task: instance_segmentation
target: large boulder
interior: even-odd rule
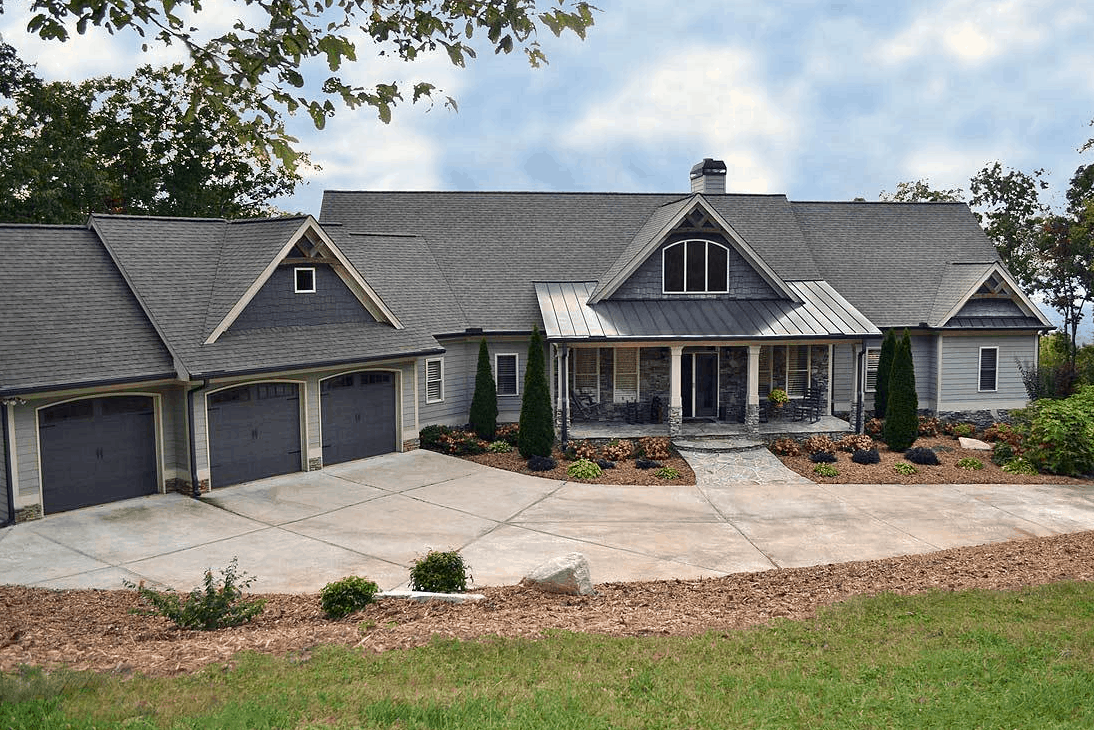
[[[959,446],[963,449],[991,451],[993,447],[988,443],[974,438],[964,437],[959,437]]]
[[[588,561],[583,554],[575,552],[549,560],[533,570],[521,580],[521,585],[536,587],[546,592],[575,595],[596,595],[591,581]]]

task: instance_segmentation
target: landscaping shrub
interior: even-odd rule
[[[874,447],[874,441],[868,434],[850,434],[840,438],[836,443],[838,449],[848,452],[852,452],[868,450]]]
[[[924,447],[916,447],[906,451],[904,455],[904,459],[909,462],[920,465],[941,465],[937,455],[932,449]]]
[[[903,336],[895,350],[889,381],[883,438],[890,449],[896,451],[904,451],[914,443],[918,435],[918,401],[909,332],[905,330]]]
[[[440,438],[444,435],[448,433],[450,429],[445,425],[434,424],[422,428],[419,433],[419,444],[421,448],[437,451],[444,450],[440,444]]]
[[[604,459],[597,459],[595,463],[603,470],[610,469],[614,469],[616,466],[616,462]]]
[[[983,462],[978,459],[967,457],[959,460],[956,464],[957,467],[966,470],[974,471],[975,470],[980,470],[984,468]]]
[[[458,593],[466,591],[468,582],[471,578],[468,567],[458,551],[437,551],[429,550],[425,556],[415,560],[410,572],[411,590],[444,593]]]
[[[874,418],[867,421],[864,425],[865,432],[874,438],[880,438],[884,429],[884,419]]]
[[[579,459],[586,459],[594,462],[598,457],[598,448],[588,440],[583,440],[570,445],[575,456]]]
[[[913,475],[918,473],[918,469],[913,465],[905,461],[895,463],[894,469],[898,474],[905,475]]]
[[[493,453],[510,453],[513,449],[512,445],[503,440],[496,440],[498,441],[491,442],[488,447],[489,451]]]
[[[1034,475],[1038,473],[1037,470],[1030,461],[1020,456],[1013,458],[1002,465],[1002,470],[1010,474],[1027,475]]]
[[[894,329],[888,329],[885,333],[879,355],[878,365],[875,383],[874,410],[875,418],[882,419],[886,417],[891,373],[898,343]]]
[[[629,440],[625,440],[613,439],[610,443],[603,447],[602,454],[605,459],[616,461],[622,461],[630,458],[634,452],[634,444]]]
[[[444,453],[457,456],[481,454],[486,452],[489,444],[477,436],[474,432],[460,429],[450,429],[438,437],[438,448]]]
[[[321,590],[320,596],[321,606],[325,614],[331,619],[340,619],[363,608],[372,602],[379,591],[378,584],[358,576],[348,576],[340,580],[329,583]]]
[[[975,431],[974,425],[967,423],[957,423],[952,425],[951,431],[953,436],[958,437],[971,437]]]
[[[1005,441],[997,441],[993,446],[991,458],[992,463],[1001,466],[1008,462],[1016,456],[1015,448],[1009,443]]]
[[[1021,437],[1011,425],[1006,423],[996,422],[985,429],[982,435],[983,440],[990,442],[997,442],[1001,441],[1009,443],[1011,446],[1016,447],[1020,444]]]
[[[800,443],[794,439],[785,437],[775,440],[769,447],[773,454],[784,456],[798,456],[802,454],[802,448]]]
[[[671,445],[671,440],[667,437],[654,437],[650,436],[639,439],[638,444],[638,450],[645,459],[658,460],[668,459],[672,456]]]
[[[135,588],[141,600],[148,604],[150,608],[133,610],[137,614],[163,616],[183,629],[211,630],[240,625],[249,621],[262,612],[266,601],[259,599],[245,599],[243,591],[253,583],[255,578],[237,570],[237,558],[233,558],[227,567],[219,571],[222,577],[219,581],[214,579],[211,570],[206,570],[202,588],[196,588],[183,598],[171,590],[160,592],[126,581],[122,583],[128,588]]]
[[[594,479],[601,476],[602,472],[601,468],[593,461],[586,459],[579,459],[571,464],[567,469],[567,473],[570,478],[577,479]]]
[[[529,458],[527,464],[529,470],[536,472],[550,471],[557,467],[557,463],[555,459],[551,457],[535,456]]]
[[[934,437],[939,435],[941,427],[939,419],[935,417],[925,416],[919,416],[918,435],[922,437]]]
[[[809,458],[812,463],[835,463],[838,459],[832,451],[818,451],[812,454],[811,454]]]
[[[828,463],[820,463],[813,467],[813,473],[822,477],[837,477],[839,474],[837,468]]]
[[[662,467],[655,472],[655,476],[661,479],[668,480],[674,480],[680,478],[680,473],[674,467]]]
[[[813,454],[819,452],[831,452],[836,450],[836,444],[828,435],[815,435],[807,438],[801,443],[802,449],[808,454]]]
[[[491,366],[488,348],[485,338],[481,338],[480,342],[474,393],[470,409],[470,425],[477,435],[486,440],[494,440],[496,435],[498,410],[496,388]]]
[[[528,458],[535,456],[550,456],[554,443],[554,417],[551,407],[542,336],[536,325],[533,329],[529,344],[519,425],[518,448],[523,457]]]
[[[1027,446],[1023,455],[1037,470],[1063,475],[1080,476],[1094,472],[1094,386],[1082,386],[1077,393],[1063,400],[1039,400],[1028,409],[1030,419],[1023,443]]]
[[[636,468],[645,470],[661,468],[662,464],[658,461],[639,458],[635,462]]]
[[[869,465],[870,464],[876,464],[880,462],[880,454],[876,448],[871,448],[867,450],[856,450],[852,455],[852,461],[859,464]]]
[[[495,433],[495,437],[500,440],[504,440],[512,446],[516,446],[519,434],[518,425],[514,423],[509,423],[498,426]]]

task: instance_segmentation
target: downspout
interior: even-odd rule
[[[563,402],[560,442],[564,444],[568,441],[568,425],[570,417],[569,388],[568,387],[569,380],[568,365],[568,345],[564,343],[561,346],[561,394]]]
[[[867,348],[863,345],[857,356],[856,371],[856,387],[857,403],[855,409],[855,431],[858,435],[864,433],[865,411],[865,385],[866,375],[865,360],[867,353]]]
[[[196,449],[195,444],[194,421],[193,394],[199,390],[206,388],[209,383],[209,379],[203,379],[202,384],[190,389],[186,391],[188,423],[189,425],[188,434],[190,461],[190,471],[192,487],[191,492],[191,496],[196,499],[201,497],[201,491],[196,468]]]
[[[8,424],[8,408],[13,406],[5,404],[0,410],[0,417],[3,434],[2,441],[3,448],[0,453],[3,457],[5,475],[7,510],[7,519],[0,527],[5,527],[15,523],[15,513],[13,493],[14,489],[9,449]]]

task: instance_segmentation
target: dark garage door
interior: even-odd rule
[[[114,396],[74,401],[42,409],[39,413],[39,439],[42,470],[43,509],[47,514],[155,493],[158,487],[156,461],[154,402],[149,396]]]
[[[219,487],[301,470],[300,418],[298,385],[290,383],[257,383],[219,391],[208,396],[208,407],[211,471],[211,487]]]
[[[324,465],[333,464],[396,451],[396,406],[394,374],[387,372],[358,372],[324,380],[321,384],[323,455]]]

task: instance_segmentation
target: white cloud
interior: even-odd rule
[[[798,131],[794,115],[794,91],[786,88],[777,97],[764,88],[754,57],[742,50],[725,47],[694,47],[684,52],[674,52],[636,67],[622,87],[604,99],[593,99],[582,114],[559,135],[558,144],[591,151],[612,145],[632,143],[649,146],[689,144],[725,160],[732,172],[735,189],[763,191],[778,187],[778,171],[784,151],[793,146]]]

